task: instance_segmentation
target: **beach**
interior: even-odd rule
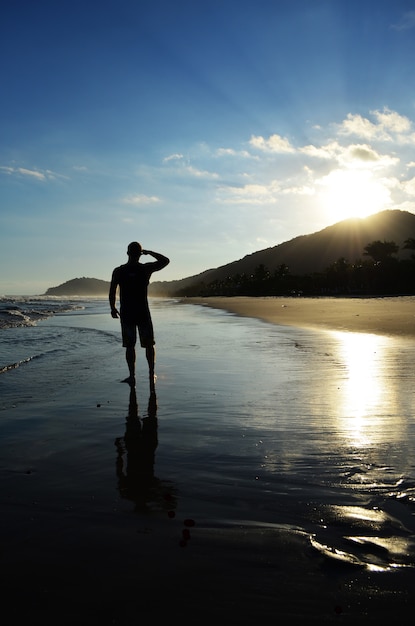
[[[413,299],[284,299],[212,298],[186,301],[155,299],[151,303],[156,336],[156,400],[150,396],[144,354],[137,353],[137,388],[121,383],[127,369],[117,321],[110,318],[107,300],[77,302],[32,325],[2,330],[0,430],[1,558],[4,615],[11,615],[11,623],[49,624],[130,625],[144,619],[183,620],[205,624],[385,624],[405,619],[415,607],[415,452]]]
[[[323,328],[335,330],[405,336],[415,336],[415,297],[374,297],[370,298],[320,297],[313,298],[295,297],[210,297],[208,298],[189,298],[181,301],[196,304],[200,304],[226,310],[236,314],[260,319],[274,324],[298,326],[305,328]]]

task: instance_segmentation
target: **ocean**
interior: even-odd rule
[[[112,512],[158,517],[178,515],[212,528],[249,527],[287,530],[307,537],[311,550],[338,564],[374,572],[410,572],[415,566],[415,387],[413,379],[415,341],[362,333],[307,330],[265,323],[207,307],[160,299],[150,299],[156,338],[157,407],[151,406],[144,352],[137,348],[137,387],[134,391],[120,381],[128,374],[120,336],[119,321],[111,318],[107,299],[3,298],[0,303],[0,437],[1,445],[0,489],[13,526],[24,532],[22,512],[31,510],[36,500],[38,510],[69,511],[93,517]]]

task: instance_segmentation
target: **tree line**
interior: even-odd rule
[[[258,265],[251,274],[242,273],[233,275],[207,283],[202,281],[180,290],[177,295],[183,297],[232,296],[277,296],[300,295],[308,296],[327,295],[410,295],[415,294],[415,253],[410,258],[400,260],[395,256],[401,248],[394,242],[376,240],[366,245],[363,250],[363,259],[357,259],[353,264],[342,256],[323,271],[302,275],[292,275],[287,265],[281,264],[273,273],[263,264]],[[415,238],[408,238],[401,249],[415,250]]]

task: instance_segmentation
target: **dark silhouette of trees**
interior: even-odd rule
[[[415,238],[409,238],[404,241],[403,249],[415,250]],[[411,257],[414,261],[415,260],[415,256],[413,253]]]
[[[415,238],[409,238],[404,241],[404,245],[403,248],[406,249],[415,249]]]
[[[391,256],[399,251],[399,247],[394,241],[384,241],[376,240],[366,245],[364,249],[364,255],[372,257],[374,264],[371,273],[371,278],[369,287],[371,291],[380,293],[384,292],[389,293],[393,292],[400,283],[398,279],[397,273],[398,260]]]
[[[391,241],[384,241],[376,240],[366,245],[364,249],[364,255],[372,257],[375,262],[381,263],[389,260],[392,258],[392,254],[396,254],[399,250],[399,246],[395,242]]]
[[[236,274],[207,284],[202,282],[182,290],[175,295],[182,296],[247,296],[330,295],[384,295],[415,294],[415,254],[409,259],[398,260],[395,256],[399,251],[399,247],[394,241],[382,241],[376,240],[364,246],[363,255],[367,259],[357,259],[352,263],[342,256],[323,272],[297,276],[290,273],[289,267],[282,263],[272,274],[264,264],[258,265],[252,274]],[[405,241],[401,248],[415,250],[415,239],[411,238]]]

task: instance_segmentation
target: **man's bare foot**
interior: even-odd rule
[[[134,376],[130,376],[125,379],[121,381],[121,382],[129,384],[131,386],[135,386],[136,382],[135,378]]]

